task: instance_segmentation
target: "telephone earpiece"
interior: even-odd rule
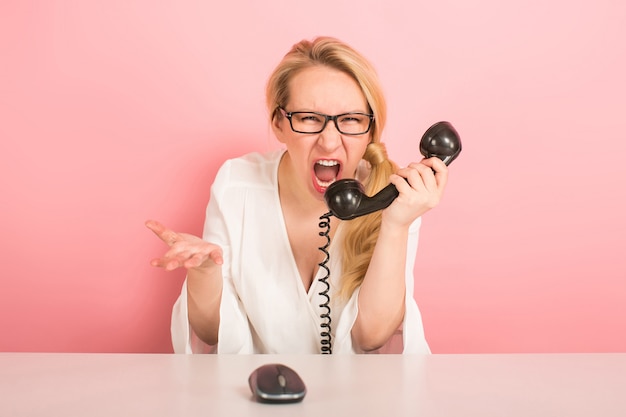
[[[424,157],[429,158],[435,156],[443,161],[447,165],[457,158],[462,149],[460,137],[454,127],[448,121],[442,121],[434,124],[425,132],[420,141],[420,152]]]
[[[333,215],[342,220],[348,220],[387,208],[399,194],[395,186],[391,183],[371,198],[365,194],[362,184],[354,179],[343,179],[335,182],[327,188],[324,197],[328,207]],[[420,142],[420,153],[427,158],[435,156],[448,165],[458,156],[462,149],[460,137],[450,122],[442,121],[431,126],[424,134]]]

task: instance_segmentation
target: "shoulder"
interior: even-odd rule
[[[233,159],[226,160],[220,168],[215,179],[214,186],[222,187],[243,186],[260,186],[264,184],[270,186],[275,185],[277,169],[284,150],[275,150],[270,152],[264,153],[253,152]]]

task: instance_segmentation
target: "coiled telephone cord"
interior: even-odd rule
[[[333,214],[329,212],[320,217],[319,227],[325,230],[320,231],[318,235],[326,237],[326,243],[318,249],[323,252],[325,256],[324,260],[320,263],[318,265],[326,271],[325,275],[318,280],[325,284],[325,289],[318,294],[326,299],[323,303],[318,306],[326,311],[319,315],[322,320],[320,325],[321,329],[320,335],[321,351],[322,354],[332,354],[331,318],[330,299],[329,293],[330,287],[328,280],[330,276],[330,271],[327,265],[330,257],[328,249],[330,245],[330,218]]]

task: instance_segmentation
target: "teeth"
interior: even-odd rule
[[[336,178],[328,182],[320,181],[320,180],[316,178],[317,184],[321,187],[329,187],[332,183],[336,181]]]
[[[338,165],[338,161],[334,160],[320,160],[315,163],[325,166],[334,166]]]

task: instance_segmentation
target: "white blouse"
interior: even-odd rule
[[[265,154],[253,153],[225,162],[218,172],[212,187],[210,200],[207,207],[203,239],[223,248],[223,289],[220,308],[220,322],[217,347],[205,345],[192,331],[188,319],[186,281],[173,309],[170,331],[175,353],[320,353],[321,315],[325,310],[319,307],[325,300],[319,293],[327,287],[320,280],[327,272],[320,268],[307,293],[301,280],[289,242],[278,194],[278,165],[284,150],[278,150]],[[418,218],[410,228],[407,253],[406,274],[406,310],[402,327],[379,352],[386,353],[430,353],[424,334],[421,316],[413,296],[413,272],[420,222]],[[358,313],[358,288],[348,300],[341,300],[337,293],[341,269],[340,234],[338,229],[329,248],[331,315],[332,353],[359,353],[352,344],[351,330]]]

